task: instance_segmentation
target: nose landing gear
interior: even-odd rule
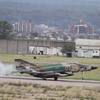
[[[82,70],[82,75],[81,79],[84,80],[84,72]]]

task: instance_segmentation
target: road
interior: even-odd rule
[[[58,81],[54,81],[53,78],[52,78],[45,80],[40,79],[42,78],[29,77],[15,76],[0,76],[0,82],[18,82],[31,83],[35,83],[43,85],[53,85],[58,86],[56,85],[69,86],[80,86],[87,87],[91,87],[95,88],[96,87],[100,87],[100,81],[96,81],[86,80],[80,80],[66,79],[58,79]]]

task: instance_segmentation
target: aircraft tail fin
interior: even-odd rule
[[[16,63],[17,66],[26,65],[36,66],[36,65],[27,61],[20,59],[15,59],[15,61],[17,64]]]
[[[26,73],[31,74],[31,72],[35,72],[38,71],[38,66],[34,64],[24,60],[20,59],[15,59],[16,67],[17,70],[21,73]]]

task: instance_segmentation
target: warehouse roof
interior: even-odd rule
[[[87,39],[77,39],[75,40],[76,46],[79,45],[84,45],[89,46],[87,45],[94,46],[100,46],[100,40]]]

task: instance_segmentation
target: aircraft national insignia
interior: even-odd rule
[[[68,70],[68,67],[66,67],[65,70]]]

